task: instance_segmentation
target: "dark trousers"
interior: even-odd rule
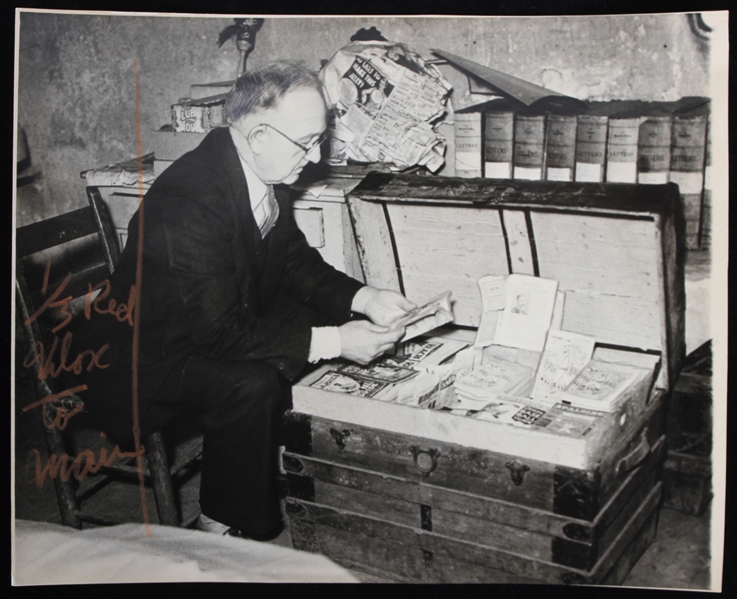
[[[230,526],[258,536],[277,532],[282,528],[276,487],[278,434],[282,414],[286,407],[282,383],[275,369],[263,363],[251,362],[224,362],[193,356],[185,364],[179,377],[178,402],[180,410],[201,412],[204,425],[203,463],[200,493],[201,513]]]
[[[177,421],[204,425],[203,465],[200,494],[201,511],[209,517],[257,538],[261,536],[268,537],[282,529],[276,485],[278,470],[278,446],[285,443],[281,438],[282,414],[291,404],[291,384],[266,363],[239,361],[216,361],[195,353],[173,367],[162,384],[151,392],[145,383],[139,384],[143,406],[139,419],[141,436],[144,437]],[[62,388],[70,388],[80,383],[88,384],[88,389],[82,396],[89,411],[100,427],[125,450],[133,450],[132,431],[131,390],[122,386],[111,388],[109,382],[113,368],[122,368],[127,371],[117,379],[125,380],[130,374],[122,359],[116,356],[107,370],[96,369],[79,377],[70,375]],[[263,318],[295,320],[309,326],[325,326],[339,324],[280,293],[262,312]],[[94,346],[93,342],[85,341],[82,347]]]
[[[158,393],[149,413],[142,416],[142,426],[149,416],[159,421],[195,412],[201,414],[204,424],[203,464],[200,494],[200,504],[202,513],[217,521],[243,531],[253,537],[269,537],[282,529],[276,484],[278,469],[278,446],[283,443],[281,436],[282,415],[291,405],[291,384],[269,365],[259,362],[217,361],[194,354],[175,369]],[[264,317],[297,319],[311,326],[324,326],[336,323],[284,296],[278,296],[264,313]]]

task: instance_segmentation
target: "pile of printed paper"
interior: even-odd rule
[[[500,395],[529,397],[535,374],[535,370],[528,366],[501,359],[495,358],[487,361],[476,369],[467,371],[456,378],[454,386],[459,403],[454,408],[473,409],[479,409]]]

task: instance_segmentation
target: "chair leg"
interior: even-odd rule
[[[80,509],[80,503],[77,497],[75,483],[71,478],[65,481],[59,476],[53,478],[62,524],[76,528],[81,530],[83,525],[82,521],[78,516]],[[58,430],[54,428],[50,429],[44,427],[44,434],[48,451],[50,456],[55,455],[61,457],[65,452],[64,445]]]
[[[160,524],[172,526],[180,526],[179,518],[174,497],[173,488],[166,452],[161,433],[157,432],[151,435],[144,440],[150,475],[156,503]]]

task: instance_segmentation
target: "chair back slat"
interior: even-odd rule
[[[110,271],[106,264],[103,264],[78,273],[73,273],[71,278],[59,295],[60,299],[71,296],[72,300],[81,297],[88,293],[91,284],[93,288],[99,283],[110,277]],[[36,308],[40,307],[47,298],[51,296],[63,281],[63,279],[49,285],[46,294],[42,294],[41,289],[34,289],[30,291],[30,298],[32,305]]]
[[[98,227],[91,205],[86,207],[18,228],[16,234],[16,249],[18,257],[23,257],[90,235],[98,233]]]

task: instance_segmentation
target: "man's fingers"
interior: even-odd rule
[[[416,308],[417,306],[416,304],[405,297],[400,295],[401,300],[399,304],[399,307],[408,312]]]
[[[369,321],[364,321],[367,329],[371,332],[379,334],[386,333],[391,331],[390,327],[376,324]]]

